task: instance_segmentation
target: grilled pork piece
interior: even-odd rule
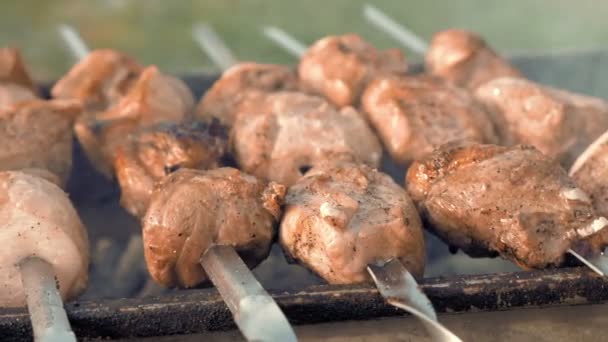
[[[314,43],[303,56],[298,67],[298,72],[303,86],[306,90],[324,96],[331,102],[340,107],[351,105],[358,105],[360,96],[368,83],[375,77],[382,74],[403,73],[407,70],[407,65],[403,55],[397,48],[384,51],[379,51],[360,37],[354,34],[340,36],[328,36]]]
[[[147,212],[142,221],[145,256],[149,272],[153,279],[165,286],[174,286],[193,287],[206,280],[206,275],[199,262],[202,255],[213,245],[232,245],[250,267],[255,266],[268,255],[278,219],[281,211],[280,207],[285,193],[285,187],[275,183],[266,184],[251,176],[231,168],[221,168],[207,171],[181,169],[164,178],[154,192]]]
[[[90,112],[79,118],[75,125],[75,132],[88,157],[92,162],[96,169],[110,179],[113,173],[112,164],[115,157],[116,148],[120,145],[129,134],[139,129],[151,126],[164,121],[178,122],[183,119],[191,117],[194,105],[194,100],[190,91],[182,81],[174,77],[162,74],[156,66],[150,66],[144,70],[126,94],[116,104],[106,111],[101,112]]]
[[[489,82],[479,87],[475,93],[475,97],[487,107],[489,112],[493,115],[502,145],[529,144],[534,146],[547,155],[558,160],[564,167],[569,167],[586,147],[608,129],[608,104],[600,99],[583,96],[539,85],[531,81],[519,78],[500,78]]]
[[[161,123],[131,134],[117,149],[114,167],[121,190],[121,204],[134,216],[141,217],[145,212],[155,184],[167,175],[181,168],[200,169],[216,168],[220,166],[220,159],[227,152],[228,138],[226,128],[220,124],[217,118],[209,121],[201,121],[197,120],[180,123]]]
[[[567,249],[588,244],[584,240],[594,236],[608,225],[606,218],[597,216],[587,196],[579,189],[558,164],[531,146],[503,147],[492,145],[450,143],[441,147],[426,157],[413,163],[407,174],[407,189],[432,231],[449,244],[459,248],[473,256],[490,256],[498,254],[526,269],[561,265]],[[596,249],[592,253],[600,252]]]
[[[484,143],[496,143],[497,139],[492,122],[486,113],[465,90],[448,85],[440,79],[424,75],[422,76],[407,76],[403,77],[389,76],[380,77],[371,82],[362,96],[362,108],[394,160],[407,165],[414,159],[418,159],[429,153],[435,148],[450,141],[467,139]]]
[[[459,86],[467,88],[474,89],[487,82],[500,77],[522,77],[521,73],[492,50],[480,36],[464,30],[451,29],[436,33],[432,40],[425,59],[427,71]]]
[[[36,99],[37,95],[37,90],[28,72],[22,57],[18,49],[12,48],[0,48],[0,110],[8,108],[14,103],[21,101]]]
[[[575,182],[583,191],[589,195],[590,199],[598,213],[604,216],[608,216],[608,133],[604,133],[585,150],[579,157],[568,172]]]
[[[77,99],[82,101],[86,111],[92,113],[106,110],[121,99],[128,91],[143,69],[133,58],[117,51],[101,49],[93,51],[78,63],[62,78],[53,86],[51,93],[55,98]]]
[[[60,188],[44,179],[33,175],[34,172],[4,171],[0,173],[0,241],[4,242],[0,252],[0,307],[16,307],[26,305],[18,264],[27,257],[34,256],[41,258],[53,265],[62,298],[68,299],[77,295],[85,288],[87,280],[89,253],[87,233],[67,196]]]
[[[363,282],[370,280],[366,267],[372,263],[389,261],[394,258],[400,259],[407,269],[418,277],[424,273],[425,249],[420,219],[415,207],[406,192],[388,176],[366,165],[348,162],[325,164],[312,169],[287,191],[285,212],[280,229],[280,242],[286,252],[332,284],[343,284]]]
[[[242,103],[231,134],[231,139],[237,162],[245,171],[267,180],[272,180],[288,186],[296,182],[306,170],[320,162],[332,159],[341,154],[349,154],[363,162],[375,167],[379,164],[382,152],[380,144],[373,132],[359,113],[350,107],[338,110],[322,98],[293,92],[279,92],[263,96],[251,97]]]
[[[41,168],[46,169],[58,176],[60,185],[64,186],[70,174],[72,163],[72,125],[77,115],[81,112],[82,108],[77,101],[63,100],[31,100],[14,104],[7,109],[0,110],[0,149],[0,170],[14,170],[26,168]]]
[[[213,117],[217,118],[224,124],[230,126],[233,124],[236,114],[236,110],[241,102],[251,91],[264,93],[269,92],[296,90],[298,89],[298,83],[297,76],[294,70],[282,65],[247,63],[239,63],[224,72],[221,78],[213,84],[201,100],[196,109],[197,117],[204,118]]]

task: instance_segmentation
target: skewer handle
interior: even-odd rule
[[[212,246],[201,258],[201,264],[227,305],[233,316],[237,325],[248,341],[297,341],[295,334],[284,314],[273,299],[264,289],[231,246]]]
[[[44,260],[36,257],[30,257],[20,262],[21,277],[26,298],[27,305],[33,329],[35,341],[42,342],[56,342],[71,341],[76,342],[76,338],[70,326],[57,285],[52,265]]]
[[[58,28],[59,32],[67,47],[74,57],[76,61],[80,61],[88,55],[90,51],[83,39],[80,36],[77,30],[71,26],[66,24],[61,24]]]
[[[264,26],[263,29],[263,33],[268,39],[272,41],[279,46],[292,55],[299,58],[304,54],[307,49],[305,45],[285,31],[280,28],[273,26]]]
[[[400,24],[380,10],[371,4],[365,4],[363,11],[364,17],[371,23],[398,41],[407,48],[420,55],[424,55],[428,48],[428,44],[416,34]]]
[[[221,70],[225,70],[238,63],[237,59],[224,42],[210,25],[202,23],[194,25],[192,33],[194,39],[205,52],[216,66],[218,66]]]

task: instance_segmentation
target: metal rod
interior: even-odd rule
[[[594,258],[586,258],[572,249],[568,249],[567,252],[576,258],[592,270],[601,276],[605,276],[608,272],[608,260],[605,256],[601,255]]]
[[[23,287],[26,297],[27,306],[34,334],[35,341],[42,342],[51,342],[76,341],[76,338],[71,329],[70,324],[61,299],[52,265],[44,260],[37,257],[29,257],[22,261],[19,265]]]
[[[266,26],[262,28],[264,36],[276,44],[295,57],[301,57],[305,52],[307,48],[305,44],[302,43],[298,40],[282,29],[278,27],[272,26]]]
[[[264,289],[238,255],[232,246],[213,246],[206,251],[200,261],[205,271],[232,313],[236,324],[247,340],[252,341],[297,341],[295,334],[286,317],[274,300]]]
[[[421,291],[417,282],[398,259],[392,259],[391,261],[380,264],[370,264],[367,269],[375,283],[380,293],[389,304],[404,310],[419,318],[434,341],[449,342],[454,342],[461,341],[459,338],[437,321],[437,315],[428,297]]]
[[[84,41],[80,36],[77,30],[71,26],[66,24],[61,24],[58,28],[59,33],[69,50],[74,57],[76,61],[78,61],[84,58],[89,54],[90,50]]]
[[[203,51],[207,54],[214,64],[222,70],[226,70],[233,65],[238,63],[238,59],[233,54],[225,43],[210,25],[205,23],[199,23],[194,26],[192,32],[193,38],[198,44]]]
[[[397,22],[379,9],[370,4],[365,4],[363,10],[363,15],[369,22],[394,38],[407,48],[420,55],[424,55],[428,48],[428,44],[421,38],[413,32]]]

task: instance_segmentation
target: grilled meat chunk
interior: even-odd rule
[[[232,245],[250,267],[255,266],[268,255],[281,209],[285,187],[276,183],[265,184],[254,177],[231,168],[221,168],[207,171],[181,169],[164,178],[154,192],[147,212],[142,221],[146,263],[152,278],[164,286],[174,286],[193,287],[206,280],[206,275],[199,262],[202,255],[213,245]]]
[[[18,49],[14,48],[0,48],[0,110],[7,109],[13,104],[17,102],[35,99],[38,93],[37,89],[32,80],[28,72],[22,57]]]
[[[397,48],[384,51],[379,51],[360,37],[354,34],[340,36],[328,36],[314,43],[303,56],[298,67],[298,73],[303,87],[308,91],[324,96],[331,102],[340,107],[351,105],[358,105],[360,96],[368,83],[375,77],[379,75],[406,72],[407,65],[403,55]]]
[[[65,299],[73,298],[85,288],[87,281],[89,250],[87,233],[67,196],[59,187],[44,179],[33,175],[34,172],[1,171],[0,178],[0,241],[5,242],[0,250],[0,289],[0,307],[13,307],[24,306],[26,302],[20,275],[18,264],[26,258],[33,256],[41,258],[53,265],[61,295]]]
[[[96,112],[103,111],[119,101],[129,90],[143,69],[133,58],[122,53],[112,50],[101,49],[93,51],[78,63],[62,78],[54,86],[51,92],[54,97],[81,100],[87,112]]]
[[[202,118],[214,117],[219,119],[224,124],[230,126],[232,125],[237,114],[236,110],[243,99],[250,91],[259,92],[294,91],[298,89],[298,80],[295,71],[286,66],[270,64],[246,63],[239,63],[224,72],[221,78],[214,83],[212,87],[208,90],[198,105],[196,111],[197,117]]]
[[[467,88],[474,89],[487,82],[500,77],[522,77],[521,73],[505,60],[498,55],[481,37],[471,32],[455,29],[450,29],[435,34],[426,55],[425,61],[427,71],[459,86]]]
[[[529,144],[534,146],[547,155],[558,160],[564,167],[569,167],[586,147],[608,129],[608,104],[600,99],[583,96],[539,85],[533,82],[519,78],[501,78],[489,82],[479,87],[475,93],[475,97],[488,108],[489,113],[493,115],[502,145]]]
[[[588,194],[590,199],[598,213],[604,216],[608,216],[608,133],[604,133],[585,150],[579,157],[570,169],[569,174],[575,182],[584,192]]]
[[[276,181],[288,186],[296,182],[306,170],[320,162],[330,159],[342,154],[349,154],[363,162],[375,167],[379,164],[382,152],[380,144],[373,132],[359,113],[350,107],[338,110],[321,98],[294,92],[280,92],[257,97],[251,97],[242,103],[231,134],[231,139],[237,162],[243,170],[264,179]]]
[[[141,217],[145,212],[155,184],[167,175],[181,168],[198,169],[205,169],[216,168],[220,166],[220,159],[226,153],[228,145],[228,135],[225,127],[221,125],[217,119],[206,121],[195,120],[180,123],[164,122],[131,134],[117,149],[114,164],[116,175],[121,188],[121,205],[134,216]]]
[[[380,77],[371,82],[362,96],[362,107],[372,125],[378,133],[388,151],[395,160],[406,165],[414,159],[418,159],[429,153],[435,148],[450,141],[467,139],[484,143],[496,143],[497,139],[492,122],[486,113],[465,90],[447,84],[439,79],[425,75],[401,77],[389,76]]]
[[[408,172],[406,182],[408,191],[432,231],[449,244],[459,248],[473,256],[490,256],[498,254],[526,269],[561,265],[567,249],[587,244],[586,240],[608,225],[606,218],[597,216],[586,195],[579,189],[558,164],[531,146],[503,147],[492,145],[450,143],[441,147],[426,157],[413,163]]]
[[[62,186],[66,183],[70,173],[72,164],[72,125],[77,115],[81,112],[82,108],[77,101],[63,100],[31,100],[14,104],[7,109],[0,110],[0,144],[3,148],[0,152],[0,170],[14,170],[28,168],[40,168],[47,169],[58,177]]]
[[[193,96],[187,86],[180,80],[174,77],[162,74],[156,66],[150,66],[143,71],[137,80],[115,106],[103,112],[89,112],[78,119],[75,125],[75,132],[88,157],[92,162],[96,169],[110,179],[113,173],[112,164],[115,157],[116,149],[129,134],[139,129],[151,126],[161,122],[168,121],[176,122],[192,117],[194,102]]]
[[[366,165],[348,162],[326,163],[312,169],[288,190],[284,215],[279,233],[281,245],[290,256],[299,261],[332,284],[344,284],[364,282],[370,280],[366,267],[372,263],[389,261],[397,257],[411,273],[417,276],[423,275],[425,256],[425,248],[420,219],[415,207],[406,192],[388,176]]]

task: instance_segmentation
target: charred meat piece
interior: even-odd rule
[[[489,113],[493,116],[502,145],[529,144],[534,146],[547,155],[558,160],[564,167],[569,167],[585,148],[605,131],[608,130],[608,104],[600,99],[583,96],[542,86],[530,81],[519,78],[501,78],[489,82],[479,87],[475,93],[475,97],[487,107]]]
[[[231,133],[231,139],[237,163],[246,171],[264,179],[276,181],[288,186],[296,182],[306,170],[323,161],[332,159],[339,155],[348,154],[363,162],[375,167],[379,164],[382,152],[380,144],[363,117],[351,107],[338,110],[322,98],[293,92],[280,92],[248,99],[243,102]]]
[[[285,192],[285,187],[275,183],[266,184],[251,176],[231,168],[221,168],[207,171],[181,169],[164,178],[154,192],[147,212],[142,221],[145,256],[149,272],[154,280],[167,287],[175,286],[194,287],[207,279],[206,275],[199,262],[202,255],[213,245],[228,245],[234,247],[249,267],[253,267],[267,257],[273,239]]]
[[[221,78],[214,83],[201,100],[196,109],[197,117],[202,118],[214,117],[219,119],[224,124],[230,126],[233,124],[236,114],[236,109],[245,96],[252,91],[259,92],[294,91],[298,89],[298,80],[295,71],[286,66],[270,64],[244,63],[239,63],[224,72]]]
[[[89,253],[87,234],[85,229],[67,196],[60,188],[48,181],[32,174],[15,171],[1,171],[0,176],[0,241],[4,242],[0,252],[0,307],[12,307],[25,306],[26,303],[18,263],[31,255],[41,258],[52,264],[56,274],[58,286],[63,299],[69,299],[79,294],[85,288],[87,281]]]
[[[608,225],[606,218],[597,216],[586,195],[579,189],[558,164],[531,146],[503,147],[492,145],[450,143],[441,147],[426,157],[413,163],[407,174],[407,189],[429,227],[448,244],[461,249],[472,256],[490,256],[498,254],[526,269],[562,265],[566,251],[576,245],[587,244],[585,240],[593,236]]]
[[[521,73],[505,60],[498,55],[481,37],[471,32],[455,29],[438,32],[433,38],[425,58],[426,68],[429,73],[440,77],[459,86],[471,89],[475,89],[482,84],[494,79],[502,77],[522,77]]]
[[[195,120],[181,123],[164,122],[131,134],[117,149],[114,167],[121,190],[121,204],[133,215],[139,217],[145,214],[155,184],[167,175],[181,168],[198,169],[208,169],[220,167],[220,160],[227,151],[228,137],[226,128],[220,124],[216,118],[208,121]]]
[[[144,70],[125,96],[114,106],[104,112],[91,112],[80,117],[75,125],[75,132],[89,159],[97,170],[110,179],[113,173],[112,164],[115,157],[116,149],[130,133],[142,128],[152,126],[158,123],[167,121],[176,122],[192,117],[194,102],[193,96],[185,84],[180,80],[174,77],[162,74],[154,65]]]
[[[280,242],[286,252],[332,284],[344,284],[364,282],[370,280],[366,267],[370,263],[384,262],[397,258],[416,276],[423,275],[425,256],[425,248],[420,218],[411,200],[405,191],[388,176],[366,165],[346,162],[321,165],[312,169],[287,191],[285,211],[280,228]]]
[[[407,66],[404,56],[399,50],[395,49],[380,51],[365,41],[360,36],[353,34],[339,36],[328,36],[314,43],[303,56],[298,67],[298,71],[303,87],[308,91],[324,96],[331,102],[340,107],[351,105],[358,105],[360,96],[368,83],[377,75],[396,73],[405,73]]]
[[[75,119],[82,109],[78,101],[62,100],[32,100],[17,103],[8,108],[0,111],[0,145],[2,149],[0,153],[0,170],[14,170],[28,168],[41,168],[46,169],[55,174],[60,180],[60,185],[65,185],[71,170],[72,162],[72,126]]]
[[[144,68],[131,57],[116,51],[103,49],[93,51],[72,68],[68,73],[55,84],[51,91],[53,96],[57,98],[77,99],[83,102],[86,111],[91,112],[103,111],[119,101],[128,91]]]
[[[418,159],[429,153],[435,148],[450,141],[459,140],[471,140],[484,143],[496,143],[497,139],[492,122],[487,114],[465,90],[447,84],[439,79],[425,76],[406,76],[402,77],[390,76],[379,77],[369,84],[362,97],[362,107],[372,125],[378,133],[392,157],[400,163],[408,164],[414,159]]]
[[[22,57],[18,49],[12,48],[0,48],[0,110],[7,109],[13,104],[17,102],[35,99],[38,93],[37,89],[32,80],[28,72]]]

